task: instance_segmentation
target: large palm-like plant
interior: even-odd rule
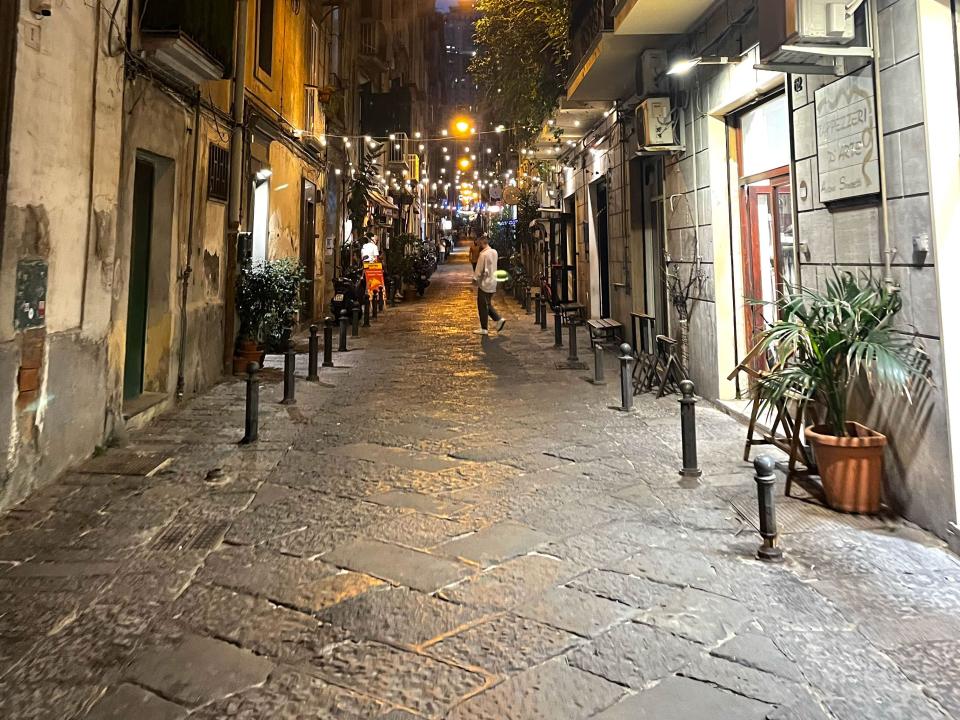
[[[813,400],[824,409],[827,428],[838,437],[849,436],[848,403],[852,386],[863,375],[874,390],[889,390],[909,399],[914,380],[925,380],[925,353],[911,337],[893,328],[893,319],[903,306],[900,293],[869,277],[858,279],[848,272],[835,273],[826,283],[824,291],[805,289],[785,293],[777,302],[780,318],[771,324],[758,343],[761,351],[771,360],[771,371],[760,378],[755,390],[762,409],[773,410],[785,400],[799,396]]]

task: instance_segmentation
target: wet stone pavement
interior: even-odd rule
[[[930,536],[899,522],[858,523],[825,512],[784,536],[788,562],[776,567],[752,559],[759,538],[730,502],[753,494],[751,468],[740,461],[743,427],[702,403],[698,409],[703,486],[680,488],[677,399],[638,397],[634,414],[616,413],[617,384],[596,387],[584,381],[585,371],[557,369],[566,357],[512,300],[498,299],[509,320],[504,335],[473,336],[475,305],[464,257],[440,270],[426,298],[388,309],[314,385],[299,381],[297,405],[280,406],[279,374],[265,371],[260,443],[241,448],[243,384],[229,381],[156,421],[105,456],[152,452],[172,460],[152,476],[71,473],[0,518],[0,717],[14,719],[404,718],[602,720],[835,720],[960,718],[960,564]]]

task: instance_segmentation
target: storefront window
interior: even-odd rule
[[[741,176],[747,177],[764,173],[772,169],[789,165],[789,132],[787,103],[785,95],[781,95],[741,115],[742,141],[742,159]]]

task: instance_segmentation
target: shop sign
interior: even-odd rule
[[[820,88],[815,93],[816,124],[819,176],[820,202],[827,202],[880,193],[880,175],[877,126],[876,122],[873,79],[869,76],[850,75]]]

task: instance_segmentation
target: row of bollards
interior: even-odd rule
[[[764,455],[756,458],[754,462],[754,478],[758,491],[759,533],[764,540],[757,552],[757,559],[768,562],[782,562],[783,552],[780,546],[776,515],[775,496],[776,480],[774,459]],[[682,465],[680,472],[682,487],[693,488],[699,486],[703,472],[699,466],[697,442],[695,384],[688,379],[680,383],[681,396],[680,403]],[[621,403],[619,410],[629,413],[633,407],[632,367],[634,360],[633,348],[627,343],[623,343],[619,348]],[[591,383],[598,385],[604,385],[603,345],[596,341],[593,345],[594,355],[594,373]],[[571,359],[575,352],[575,332],[571,324]]]
[[[371,314],[374,320],[385,307],[384,292],[382,288],[367,296],[363,308],[355,307],[352,313],[345,309],[341,311],[339,319],[339,352],[348,352],[347,340],[352,318],[352,335],[358,338],[361,316],[363,320],[363,327],[370,327]],[[261,368],[257,362],[250,362],[247,367],[244,433],[241,444],[252,444],[258,440],[259,432],[259,372]],[[296,352],[291,345],[284,353],[283,394],[282,405],[296,405]],[[309,327],[307,381],[319,383],[319,355],[320,349],[319,326],[315,324]],[[333,367],[333,331],[338,322],[334,317],[325,317],[323,327],[323,367]]]

